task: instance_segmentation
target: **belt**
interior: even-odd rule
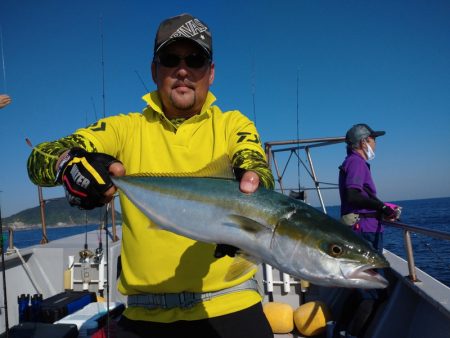
[[[158,308],[168,309],[175,308],[190,308],[197,304],[211,299],[215,297],[243,290],[254,290],[260,293],[257,281],[255,279],[251,279],[232,287],[216,291],[201,293],[191,292],[171,293],[149,294],[141,294],[129,295],[127,303],[129,307],[144,307],[149,309]]]

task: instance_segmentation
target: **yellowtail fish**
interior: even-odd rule
[[[255,263],[264,262],[296,278],[306,280],[316,284],[325,286],[367,288],[385,288],[389,283],[372,269],[389,267],[388,261],[348,227],[313,207],[307,204],[277,192],[260,187],[255,193],[250,194],[242,193],[239,188],[239,182],[231,178],[228,171],[227,177],[198,177],[212,171],[206,167],[205,170],[180,176],[165,174],[146,174],[112,177],[114,184],[151,220],[162,229],[203,242],[233,245]]]

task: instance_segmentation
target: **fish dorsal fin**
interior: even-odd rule
[[[204,167],[196,171],[180,172],[152,172],[131,174],[126,176],[136,176],[143,177],[141,176],[158,177],[212,177],[228,179],[235,179],[231,163],[227,155],[223,155],[208,164]]]

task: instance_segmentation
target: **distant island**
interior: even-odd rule
[[[104,218],[104,208],[98,208],[91,210],[80,210],[79,208],[70,206],[65,197],[57,198],[46,200],[45,205],[45,221],[47,227],[59,227],[80,225],[87,224],[99,224]],[[16,230],[34,228],[43,226],[42,225],[40,206],[27,209],[5,218],[2,218],[2,222],[4,230],[8,227],[13,226]],[[121,224],[121,213],[116,210],[115,215],[117,224]],[[111,223],[111,211],[108,216],[108,223]]]

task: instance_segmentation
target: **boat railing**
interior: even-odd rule
[[[321,182],[318,177],[313,162],[311,149],[316,148],[329,146],[345,142],[345,137],[325,137],[323,138],[316,138],[269,142],[265,142],[265,151],[269,165],[272,168],[281,193],[286,194],[288,190],[283,183],[284,176],[286,175],[288,166],[291,164],[293,159],[297,159],[298,168],[303,167],[311,180],[313,185],[312,187],[298,187],[299,190],[315,190],[317,194],[319,203],[324,213],[328,213],[323,199],[322,190],[327,189],[338,189],[338,184]],[[403,230],[404,245],[409,274],[408,278],[414,283],[420,282],[417,277],[414,257],[414,253],[411,238],[411,233],[422,234],[434,238],[450,241],[450,233],[442,231],[415,226],[397,222],[384,221],[383,224]],[[289,152],[289,155],[282,168],[277,160],[277,153]],[[301,150],[306,154],[306,160],[303,160],[300,155]]]
[[[47,235],[46,218],[46,212],[45,208],[46,202],[44,199],[41,186],[38,186],[38,193],[40,208],[40,213],[42,225],[42,238],[40,244],[45,244],[49,242]],[[114,243],[119,240],[117,233],[116,227],[115,208],[115,198],[113,198],[106,206],[107,210],[111,210],[112,233],[112,239]],[[117,197],[117,195],[113,196]]]
[[[42,237],[39,244],[44,245],[50,242],[49,241],[47,234],[46,209],[47,200],[44,199],[42,186],[37,186],[38,192],[40,212]],[[115,202],[115,197],[106,206],[109,214],[110,210],[111,218],[111,231],[110,236],[113,242],[115,242],[119,240],[117,233],[116,217]],[[16,228],[13,224],[8,227],[8,246],[6,252],[8,254],[15,253],[14,237],[14,233]],[[105,221],[99,220],[100,225],[104,227],[102,229],[106,228]],[[117,197],[118,195],[113,196]]]
[[[10,251],[14,249],[14,228],[13,226],[9,226],[8,229],[9,234],[8,239],[8,246],[7,250]]]
[[[413,282],[420,282],[417,277],[415,269],[415,264],[414,255],[411,237],[411,233],[416,233],[425,235],[436,239],[440,239],[450,241],[450,233],[442,231],[415,226],[402,223],[399,222],[383,221],[384,224],[403,230],[404,244],[406,252],[407,258],[408,267],[409,275],[409,279]]]

